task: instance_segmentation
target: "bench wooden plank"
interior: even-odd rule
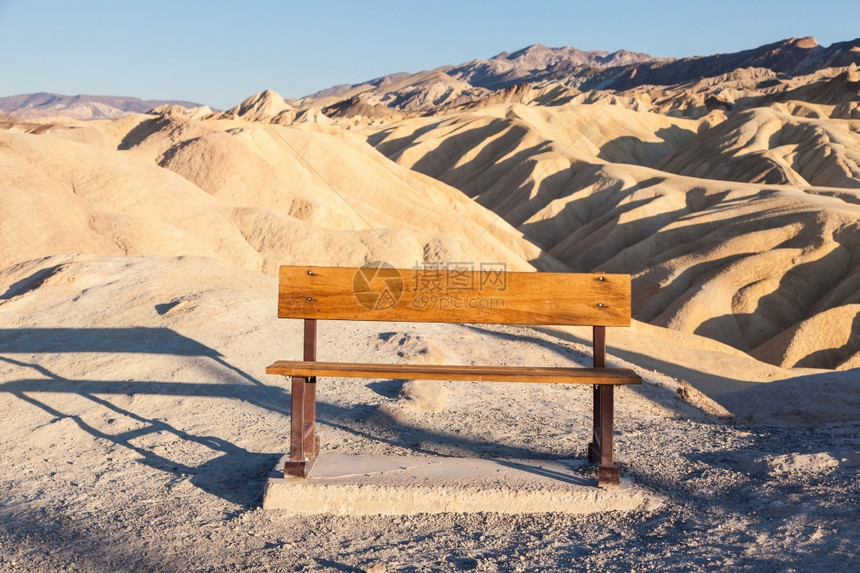
[[[620,326],[629,326],[631,314],[630,275],[604,274],[505,272],[491,268],[479,270],[440,268],[397,269],[389,265],[354,267],[284,266],[280,268],[278,317],[283,318],[389,321],[396,322],[439,322],[499,324]]]
[[[290,361],[276,361],[265,369],[267,374],[306,377],[340,377],[394,379],[477,381],[576,384],[605,384],[620,385],[641,383],[641,377],[630,369],[610,368],[554,367],[536,367],[451,365],[387,364]]]

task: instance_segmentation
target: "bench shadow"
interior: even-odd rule
[[[522,333],[514,334],[494,330],[480,325],[470,324],[464,324],[463,327],[473,332],[482,336],[487,336],[511,342],[532,344],[573,362],[576,366],[587,367],[592,367],[590,355],[585,355],[567,346],[546,340],[537,336],[529,335],[528,332],[532,327],[528,326],[522,326]]]
[[[612,334],[607,334],[607,353],[612,353],[607,358],[607,367],[615,367],[611,355],[646,369],[654,370],[685,381],[713,399],[713,395],[709,394],[708,390],[713,387],[729,387],[735,389],[744,389],[754,387],[757,383],[707,373],[678,365],[668,361],[613,347],[609,344]],[[539,346],[544,349],[554,353],[580,367],[592,367],[591,350],[584,356],[578,351],[561,344],[528,334],[531,329],[565,341],[591,346],[593,341],[588,337],[578,336],[572,333],[545,327],[524,326],[522,335],[499,332],[476,325],[463,325],[476,333],[509,341],[525,342]],[[672,390],[654,384],[648,392],[642,385],[625,385],[626,389],[637,394],[644,399],[657,403],[653,390],[665,399],[658,404],[675,409],[681,415],[686,415],[685,411],[677,409],[678,397]],[[724,424],[724,420],[715,420],[715,423]]]
[[[688,367],[679,365],[671,361],[633,351],[625,350],[611,345],[611,331],[607,336],[607,354],[616,357],[645,369],[656,371],[672,377],[686,381],[700,391],[713,399],[722,393],[755,387],[759,383],[732,377],[719,375]],[[591,345],[591,338],[577,335],[573,333],[548,327],[531,327],[536,330],[566,341],[587,345]],[[721,392],[714,392],[713,388],[730,388]],[[613,366],[610,356],[606,366]],[[635,390],[637,386],[628,386]]]
[[[577,451],[560,454],[507,444],[492,440],[483,440],[443,431],[432,431],[400,419],[388,421],[391,423],[380,423],[379,412],[376,406],[360,404],[347,408],[319,400],[317,400],[317,424],[349,433],[356,437],[383,444],[393,448],[405,450],[402,455],[418,455],[440,457],[474,457],[486,459],[543,459],[548,460],[586,458],[587,444],[583,441]],[[326,443],[324,439],[321,445],[323,454],[326,450]],[[371,423],[371,416],[375,417]]]
[[[82,430],[93,437],[134,452],[142,464],[190,482],[203,491],[246,509],[260,505],[264,483],[279,458],[287,451],[291,393],[285,387],[266,384],[228,361],[214,349],[166,328],[130,328],[54,329],[44,328],[0,329],[0,362],[32,372],[0,384],[0,390],[44,411],[56,421],[69,418]],[[117,405],[110,397],[135,395],[180,396],[243,401],[284,418],[284,450],[279,452],[254,452],[214,435],[198,435],[180,428],[163,419],[140,415],[128,408]],[[400,421],[384,428],[367,422],[377,406],[365,403],[343,406],[320,400],[317,405],[318,424],[346,432],[362,440],[378,442],[420,455],[454,457],[470,456],[509,459],[549,459],[585,457],[586,442],[577,446],[577,451],[556,456],[551,452],[433,430]],[[107,380],[67,378],[37,363],[34,355],[44,353],[133,353],[198,357],[211,361],[220,366],[222,381],[186,382],[155,380]],[[113,413],[136,422],[137,429],[115,434],[109,433],[88,423],[82,416],[64,407],[62,401],[47,400],[39,395],[68,394],[82,397]],[[134,444],[136,439],[160,433],[170,434],[183,441],[211,450],[211,458],[199,465],[184,464]],[[365,384],[373,391],[387,398],[395,397],[404,380],[375,380]],[[536,339],[537,343],[553,349],[550,343]],[[556,349],[564,355],[569,349]]]
[[[0,354],[93,353],[135,353],[207,358],[228,369],[254,385],[263,385],[260,381],[246,372],[224,360],[223,355],[209,347],[167,328],[155,327],[129,327],[127,328],[36,328],[0,329]]]
[[[84,380],[71,380],[57,375],[41,366],[0,356],[0,362],[34,370],[47,378],[21,379],[0,384],[0,392],[6,392],[52,416],[51,424],[66,418],[72,420],[79,428],[93,437],[131,451],[139,456],[139,462],[154,469],[173,475],[178,479],[186,479],[201,490],[246,509],[260,504],[262,500],[262,486],[266,476],[276,464],[281,453],[252,452],[216,436],[194,434],[178,428],[161,419],[142,416],[128,409],[118,406],[103,396],[148,394],[152,395],[239,398],[241,388],[254,388],[257,394],[248,401],[262,406],[270,404],[276,395],[282,401],[284,393],[280,388],[229,384],[200,384],[150,381],[144,382],[123,381],[119,382]],[[134,430],[113,434],[102,431],[88,423],[80,415],[66,412],[34,396],[40,393],[67,393],[82,397],[118,415],[143,424]],[[170,434],[186,442],[196,444],[211,450],[216,455],[199,466],[188,465],[157,454],[151,450],[134,444],[134,439],[157,434]],[[257,482],[260,487],[247,487]]]

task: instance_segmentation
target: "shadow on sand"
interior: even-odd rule
[[[288,447],[289,392],[283,387],[266,384],[229,362],[216,350],[166,328],[135,327],[98,329],[48,328],[0,329],[0,362],[20,369],[22,373],[0,384],[0,390],[48,413],[55,420],[72,419],[79,428],[93,437],[135,452],[144,465],[185,478],[203,491],[246,508],[260,505],[264,481],[283,452],[252,452],[218,436],[196,434],[171,425],[169,414],[159,418],[144,416],[118,404],[111,397],[143,395],[225,399],[243,401],[283,417],[284,449]],[[417,455],[473,455],[478,457],[523,458],[554,458],[550,452],[428,430],[402,423],[383,428],[365,422],[373,408],[366,403],[347,407],[320,401],[317,408],[319,424],[350,433],[358,437],[409,450]],[[222,368],[223,381],[189,382],[146,380],[107,380],[66,378],[40,365],[35,354],[139,353],[143,362],[147,354],[197,357],[212,361]],[[66,407],[43,397],[52,394],[72,394],[86,399],[109,411],[137,422],[135,429],[114,434],[96,428],[70,406]],[[134,443],[138,438],[159,433],[170,434],[183,441],[208,448],[216,455],[199,466],[183,464]],[[401,381],[379,381],[369,383],[378,392],[389,395]]]

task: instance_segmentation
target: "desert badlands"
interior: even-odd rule
[[[0,449],[3,461],[0,543],[0,571],[665,571],[857,571],[860,519],[860,79],[857,41],[817,60],[819,67],[792,74],[757,52],[732,59],[733,69],[708,68],[697,78],[657,81],[673,62],[647,62],[641,54],[620,55],[581,76],[523,78],[521,71],[576,56],[539,47],[499,59],[337,88],[297,101],[264,91],[225,112],[169,106],[97,120],[6,111],[0,122]],[[633,510],[578,515],[541,507],[534,514],[298,515],[261,509],[264,483],[289,441],[289,385],[264,371],[266,364],[301,353],[300,323],[276,319],[277,269],[282,263],[357,266],[376,259],[407,268],[426,263],[502,263],[511,271],[625,272],[633,276],[633,326],[608,332],[610,364],[636,369],[644,383],[616,391],[616,457],[625,477],[649,500]],[[584,458],[591,414],[590,388],[330,379],[319,383],[319,431],[323,454],[452,456],[498,458]],[[321,325],[319,355],[334,360],[535,365],[589,364],[589,332],[582,329],[342,322]],[[792,40],[761,53],[781,52],[798,67],[813,44]],[[654,83],[637,84],[626,71],[608,79],[608,70],[632,67]],[[593,467],[583,466],[582,479],[596,481]]]

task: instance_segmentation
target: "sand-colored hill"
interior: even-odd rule
[[[380,258],[407,267],[426,260],[503,261],[512,269],[564,269],[626,272],[634,275],[634,317],[649,324],[712,339],[776,366],[849,369],[857,366],[860,344],[856,334],[858,215],[856,137],[850,120],[834,119],[825,104],[779,104],[737,112],[718,111],[698,120],[635,110],[635,106],[577,102],[548,106],[503,103],[453,111],[437,117],[412,117],[356,130],[310,122],[285,126],[270,123],[291,107],[273,92],[263,92],[225,114],[204,116],[165,112],[91,123],[5,124],[2,184],[9,208],[3,212],[3,266],[60,253],[195,255],[217,257],[248,269],[273,274],[279,264],[295,261],[349,265]],[[837,323],[823,337],[821,325]]]
[[[512,268],[531,269],[530,260],[554,269],[562,267],[522,238],[520,234],[452,188],[394,165],[354,135],[226,121],[201,121],[165,116],[137,116],[77,129],[58,129],[59,138],[50,130],[41,135],[0,131],[3,150],[2,188],[7,208],[2,213],[3,266],[60,252],[90,252],[100,254],[188,254],[216,256],[247,268],[273,273],[278,265],[293,260],[356,264],[379,258],[408,266],[427,259],[507,261]]]
[[[174,116],[192,119],[201,119],[210,116],[215,112],[208,106],[200,106],[189,109],[178,105],[169,105],[165,104],[151,109],[147,113],[151,115],[155,115]]]
[[[282,113],[294,110],[293,106],[289,105],[278,93],[272,90],[264,90],[264,91],[253,95],[249,97],[240,104],[222,113],[217,117],[227,118],[240,117],[250,121],[263,121],[268,120]]]
[[[711,77],[670,85],[657,85],[647,84],[624,90],[597,88],[581,91],[582,85],[575,76],[519,83],[496,91],[481,99],[462,107],[480,107],[503,103],[519,103],[528,105],[555,106],[568,103],[617,105],[638,111],[648,111],[669,116],[696,119],[704,118],[715,111],[729,112],[783,104],[780,108],[801,117],[852,119],[860,99],[857,86],[857,68],[854,64],[843,68],[826,68],[804,75],[790,76],[765,68],[748,67],[740,68]]]
[[[575,98],[580,92],[562,85],[558,82],[545,82],[537,84],[523,83],[516,84],[504,89],[499,90],[477,101],[460,106],[465,109],[471,109],[505,103],[510,104],[518,103],[527,105],[532,104],[547,106],[564,104]]]
[[[658,167],[666,171],[703,178],[758,183],[832,187],[860,188],[860,138],[852,121],[830,118],[830,110],[811,104],[792,102],[736,113],[724,122],[679,149]]]
[[[378,79],[368,83],[346,86],[312,95],[296,102],[300,108],[315,107],[347,106],[343,103],[357,99],[369,106],[382,105],[401,112],[416,112],[456,106],[481,99],[492,93],[488,89],[474,86],[467,82],[450,76],[441,70],[430,70],[412,74],[398,74]]]
[[[849,369],[856,366],[860,348],[855,321],[860,283],[860,196],[854,190],[811,186],[790,164],[819,184],[855,185],[854,135],[850,121],[808,118],[766,108],[739,113],[711,128],[708,119],[693,121],[609,106],[572,104],[551,108],[498,105],[431,119],[408,119],[368,137],[380,151],[404,165],[443,180],[492,209],[557,258],[577,270],[627,272],[634,275],[634,316],[652,324],[706,336],[778,365]],[[782,174],[773,187],[717,180],[723,172],[756,181],[766,177],[770,147],[796,155],[790,162],[781,157]],[[655,167],[677,166],[695,177],[679,177]],[[821,324],[839,323],[827,337],[819,334]]]
[[[381,103],[373,104],[369,103],[359,95],[335,103],[321,110],[327,117],[334,118],[347,118],[394,121],[403,117],[403,114],[392,109]]]
[[[610,162],[640,164],[656,166],[679,146],[696,135],[701,122],[632,111],[612,106],[570,104],[548,108],[516,104],[491,106],[449,114],[439,118],[416,118],[404,120],[370,135],[368,140],[384,154],[402,164],[455,186],[482,203],[493,204],[495,210],[505,209],[497,195],[513,191],[508,180],[500,189],[500,180],[514,169],[547,173],[564,172],[572,160],[597,158]]]

